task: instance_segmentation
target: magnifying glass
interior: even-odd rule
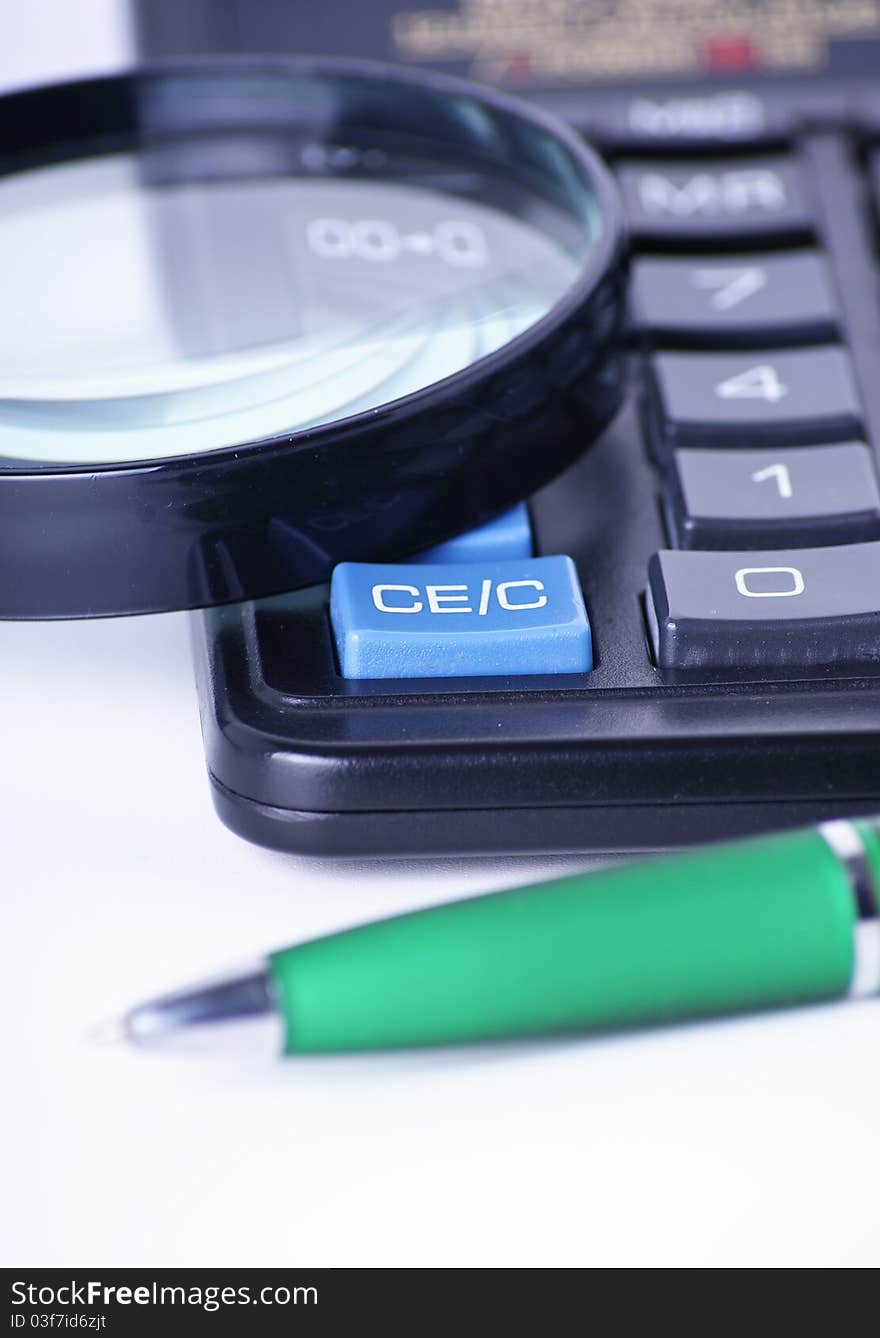
[[[622,396],[617,336],[622,280],[622,230],[614,187],[599,159],[573,132],[512,99],[443,77],[353,62],[289,60],[176,65],[19,93],[0,99],[0,618],[90,616],[187,608],[266,595],[323,580],[338,561],[403,557],[490,518],[541,486],[581,452],[610,420]]]

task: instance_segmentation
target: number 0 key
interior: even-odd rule
[[[848,545],[785,551],[739,552],[662,551],[651,558],[646,602],[648,622],[656,663],[662,669],[725,669],[808,668],[839,665],[856,668],[880,665],[880,541]]]

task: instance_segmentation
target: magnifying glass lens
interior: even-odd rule
[[[223,175],[202,170],[214,158],[209,141],[197,150],[183,179],[174,169],[180,146],[84,158],[0,179],[0,282],[6,317],[0,332],[0,422],[3,457],[38,467],[147,460],[208,452],[333,422],[424,389],[503,347],[546,315],[579,276],[601,226],[596,209],[591,229],[522,184],[469,168],[457,173],[408,159],[405,172],[383,149],[306,144],[297,172]]]
[[[559,475],[608,425],[623,400],[625,241],[617,192],[609,172],[578,134],[522,103],[439,75],[346,61],[256,59],[169,65],[4,95],[0,105],[0,618],[98,616],[203,607],[318,585],[341,561],[395,560],[490,520]]]

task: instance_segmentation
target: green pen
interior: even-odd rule
[[[672,857],[644,859],[593,873],[460,901],[371,923],[272,953],[262,970],[136,1006],[121,1020],[122,1033],[130,1039],[147,1039],[188,1026],[274,1012],[283,1018],[286,1053],[349,1051],[481,1041],[498,1038],[622,1027],[880,992],[880,927],[877,890],[880,877],[880,817],[861,821],[835,820],[818,827],[715,846]]]

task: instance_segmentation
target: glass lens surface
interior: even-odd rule
[[[497,191],[469,175],[460,183],[417,172],[410,178],[256,175],[156,183],[136,153],[119,153],[11,175],[0,180],[0,284],[5,312],[0,331],[0,467],[69,466],[156,459],[212,451],[325,423],[371,409],[431,385],[505,345],[550,311],[578,277],[594,243],[588,229],[516,185]]]

